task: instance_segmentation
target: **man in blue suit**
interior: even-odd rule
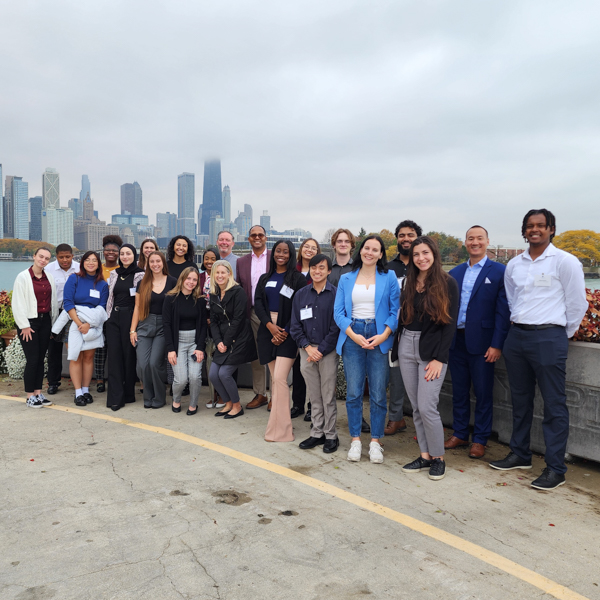
[[[460,303],[456,334],[452,343],[449,361],[453,390],[453,434],[445,443],[446,450],[469,445],[470,399],[471,383],[474,389],[476,400],[473,437],[469,455],[472,459],[484,457],[486,444],[492,430],[493,403],[494,363],[499,359],[509,328],[509,309],[504,286],[505,266],[486,257],[489,244],[488,233],[485,228],[475,225],[467,231],[465,244],[470,260],[450,270],[450,274],[457,281],[460,291]]]

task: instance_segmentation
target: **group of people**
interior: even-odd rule
[[[266,231],[257,224],[249,232],[250,253],[238,258],[232,251],[235,239],[228,231],[219,232],[216,249],[206,249],[199,267],[195,264],[193,243],[181,234],[171,240],[165,257],[151,238],[143,242],[140,251],[112,235],[103,239],[104,265],[95,251],[87,251],[77,265],[69,245],[59,244],[53,264],[48,248],[37,249],[32,267],[17,276],[13,294],[14,315],[27,360],[24,381],[30,407],[52,404],[42,391],[44,358],[48,349],[48,394],[58,391],[63,340],[67,342],[76,405],[85,406],[93,401],[89,386],[96,369],[97,390],[103,392],[106,357],[108,375],[107,406],[116,411],[134,400],[136,379],[141,380],[145,408],[165,407],[169,383],[172,391],[172,411],[180,413],[183,394],[190,394],[187,416],[197,414],[204,361],[211,389],[207,407],[218,409],[215,416],[230,420],[244,415],[236,380],[239,366],[251,362],[254,397],[244,408],[250,410],[266,406],[270,413],[264,439],[271,442],[294,441],[292,419],[303,415],[311,424],[310,436],[299,444],[303,450],[322,446],[326,454],[338,450],[336,386],[340,356],[347,385],[346,406],[350,438],[347,460],[357,462],[362,456],[361,432],[370,434],[368,455],[372,463],[383,463],[382,437],[404,431],[403,399],[408,396],[420,451],[419,457],[401,468],[406,474],[426,471],[432,481],[445,477],[445,450],[468,446],[470,458],[482,458],[492,431],[494,364],[504,354],[513,404],[513,433],[507,458],[489,464],[499,470],[531,468],[530,433],[536,382],[544,400],[545,471],[531,485],[547,491],[565,483],[565,456],[569,425],[565,386],[568,339],[575,333],[587,309],[582,266],[578,259],[552,245],[557,223],[551,211],[540,209],[527,212],[520,230],[529,247],[505,266],[488,258],[488,231],[476,224],[465,233],[469,260],[445,273],[437,244],[415,221],[403,220],[395,229],[399,254],[388,262],[384,242],[378,235],[367,235],[356,249],[356,239],[348,229],[338,229],[331,238],[334,260],[323,254],[316,239],[305,239],[296,254],[293,243],[281,239],[268,251]],[[446,441],[438,407],[441,388],[448,367],[452,376],[454,434]],[[368,384],[370,423],[363,418],[363,399]],[[471,434],[471,386],[476,400]],[[267,397],[266,367],[270,376],[271,399]],[[294,382],[290,399],[289,374]]]

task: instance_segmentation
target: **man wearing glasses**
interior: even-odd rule
[[[254,311],[254,301],[257,284],[260,277],[267,272],[269,266],[270,252],[266,249],[267,241],[266,230],[260,225],[255,225],[250,229],[248,238],[252,251],[248,254],[239,258],[236,264],[237,270],[236,279],[246,293],[248,299],[247,310],[247,315],[250,320],[255,341],[255,343],[260,322]],[[254,409],[269,404],[268,411],[271,407],[266,394],[266,366],[261,366],[258,359],[251,363],[252,367],[254,398],[246,405],[246,409]]]
[[[334,249],[335,255],[331,272],[328,279],[331,284],[337,287],[342,274],[352,271],[352,259],[351,255],[355,248],[355,236],[347,229],[340,228],[334,232],[331,238],[331,245]]]

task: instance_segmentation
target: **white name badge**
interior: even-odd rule
[[[268,281],[265,287],[269,288],[271,287],[275,287],[277,286],[277,282],[275,281]]]
[[[280,291],[280,294],[286,296],[284,297],[290,298],[292,297],[294,293],[293,289],[285,285],[283,285]]]
[[[136,287],[132,287],[131,289],[130,287],[130,296],[135,296],[136,294]]]
[[[300,320],[304,320],[313,318],[312,307],[307,307],[305,308],[300,310]]]
[[[537,287],[550,287],[551,285],[552,280],[551,275],[542,273],[543,274],[536,275],[534,281],[534,286]]]
[[[100,298],[100,292],[97,290],[91,289],[90,292],[90,297],[96,298]]]
[[[405,278],[406,277],[399,277],[397,278],[398,284],[400,289],[402,289],[402,284]]]

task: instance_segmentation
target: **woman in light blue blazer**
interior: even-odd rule
[[[362,409],[365,380],[368,376],[371,424],[371,441],[369,447],[370,460],[374,463],[383,463],[383,451],[378,439],[383,438],[387,406],[386,391],[389,379],[388,351],[392,348],[393,335],[398,323],[399,297],[400,291],[395,273],[387,271],[385,249],[382,239],[376,235],[369,235],[362,243],[353,264],[353,270],[340,278],[335,303],[335,320],[340,329],[337,351],[343,358],[344,368],[347,384],[347,398],[346,403],[350,435],[352,440],[347,460],[356,462],[360,460],[362,449],[360,438],[362,419]]]

